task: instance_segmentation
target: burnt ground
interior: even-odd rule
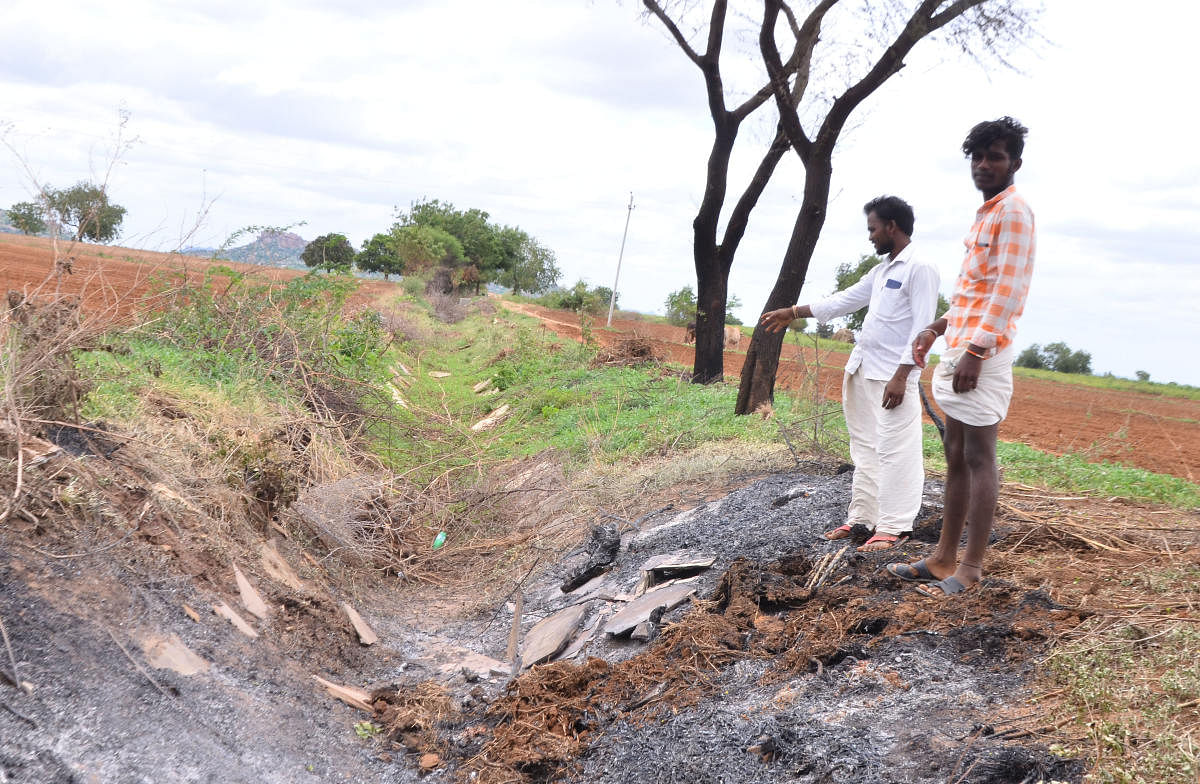
[[[84,554],[13,528],[0,541],[0,610],[26,692],[0,682],[0,782],[592,781],[1011,782],[1080,779],[1080,765],[1056,759],[1011,722],[1028,716],[1026,687],[1035,663],[1056,629],[1078,623],[1079,613],[1057,608],[1042,591],[994,580],[957,603],[924,601],[882,568],[896,553],[844,558],[815,593],[804,587],[823,555],[842,549],[819,535],[843,518],[851,476],[795,473],[769,477],[695,509],[660,511],[637,530],[622,524],[621,550],[607,574],[567,597],[558,586],[588,555],[579,550],[528,577],[523,586],[522,630],[589,592],[620,599],[635,591],[648,557],[679,551],[716,556],[715,564],[688,578],[695,598],[661,618],[656,637],[646,644],[597,634],[574,660],[536,666],[513,681],[468,654],[504,660],[514,607],[511,602],[475,603],[467,614],[415,603],[408,592],[381,592],[360,607],[383,639],[370,649],[360,645],[328,592],[290,590],[256,577],[275,614],[261,622],[236,605],[261,635],[252,641],[210,612],[215,601],[237,604],[233,590],[216,578],[227,564],[207,564],[187,574],[146,552],[144,538],[114,531]],[[335,701],[313,683],[311,675],[374,691],[374,716]],[[208,666],[188,676],[155,661],[155,644],[175,637]],[[905,546],[905,558],[923,552],[936,537],[940,486],[930,482],[915,541]],[[580,628],[587,629],[623,602],[592,598]],[[354,725],[373,717],[379,736],[359,738]],[[796,487],[806,492],[778,508],[771,502]],[[280,548],[287,560],[303,563],[286,540]]]
[[[376,750],[355,736],[353,724],[361,719],[312,688],[312,671],[334,680],[351,672],[356,680],[398,664],[392,656],[366,656],[343,644],[324,645],[316,639],[287,641],[282,628],[279,642],[247,639],[210,613],[211,594],[180,579],[153,577],[135,582],[129,573],[113,574],[97,557],[38,564],[38,555],[0,547],[0,609],[22,680],[32,685],[31,694],[0,684],[0,782],[56,783],[245,782],[411,781],[412,773],[377,759]],[[152,645],[175,635],[208,664],[207,672],[187,675],[151,664]],[[204,614],[194,623],[181,608],[185,603]],[[6,654],[3,671],[11,671]]]
[[[1081,781],[1083,765],[1058,759],[1012,722],[1030,718],[1027,686],[1048,639],[1080,622],[1080,613],[1056,606],[1044,592],[993,579],[957,602],[934,603],[883,571],[896,552],[845,558],[819,590],[803,587],[823,556],[843,549],[820,535],[844,519],[851,475],[825,476],[796,473],[771,477],[640,531],[626,527],[619,557],[607,575],[565,597],[558,586],[588,555],[576,551],[525,586],[524,629],[584,596],[627,597],[635,591],[647,558],[676,551],[717,557],[713,566],[690,578],[697,599],[663,616],[658,637],[647,644],[596,634],[573,661],[535,667],[502,691],[496,684],[475,685],[454,716],[440,718],[436,741],[385,709],[379,715],[393,740],[415,752],[437,752],[450,769],[433,774],[434,781],[464,776],[477,781],[668,782],[992,782]],[[502,659],[513,606],[500,616],[488,611],[456,632],[488,654]],[[938,533],[940,486],[930,482],[915,539],[904,548],[905,559],[927,551]],[[584,634],[622,604],[597,598],[585,601]],[[779,508],[770,502],[797,487],[806,492]]]
[[[404,585],[395,576],[355,581],[332,579],[309,554],[322,552],[314,542],[271,534],[232,549],[207,547],[208,530],[157,516],[141,487],[109,479],[112,511],[103,527],[69,536],[34,491],[27,508],[0,528],[0,613],[17,665],[0,649],[0,782],[200,782],[381,781],[564,782],[605,781],[995,782],[1080,781],[1085,764],[1049,754],[1065,716],[1036,679],[1046,652],[1094,611],[1144,638],[1156,617],[1190,622],[1195,611],[1186,595],[1143,591],[1128,568],[1200,566],[1200,514],[1093,499],[1049,496],[1037,488],[1005,486],[986,583],[951,602],[928,601],[882,570],[887,561],[926,554],[938,533],[940,485],[929,481],[915,538],[897,552],[859,556],[819,536],[843,518],[851,476],[800,472],[772,476],[716,496],[693,486],[676,496],[713,499],[687,509],[662,509],[662,498],[645,499],[640,529],[622,523],[614,563],[597,580],[566,597],[559,585],[593,554],[542,547],[538,570],[520,564],[437,574],[421,585]],[[534,624],[571,605],[584,611],[578,627],[592,630],[633,597],[647,560],[680,551],[712,566],[675,575],[694,598],[661,618],[649,642],[594,635],[572,659],[538,666],[510,681],[505,657],[518,594],[526,651]],[[273,608],[265,620],[251,616],[234,589],[231,560],[243,568]],[[337,607],[353,601],[382,639],[365,648]],[[282,581],[255,565],[257,549],[267,542],[298,574]],[[363,690],[358,708],[336,701],[314,683],[315,674]],[[211,613],[218,601],[234,606],[260,635],[252,641]],[[204,665],[192,670],[161,661],[160,648],[175,639]],[[63,465],[51,461],[28,476],[62,483]],[[540,487],[546,478],[531,470],[528,480]]]

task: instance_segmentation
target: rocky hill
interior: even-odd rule
[[[192,247],[182,250],[186,254],[259,265],[303,269],[304,265],[299,257],[309,242],[295,233],[268,230],[261,233],[254,241],[242,246],[221,249]]]

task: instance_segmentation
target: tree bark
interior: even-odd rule
[[[797,301],[825,218],[832,172],[831,157],[833,148],[815,148],[808,162],[803,202],[794,225],[777,280],[762,312],[792,305]],[[736,415],[751,413],[764,403],[772,402],[781,348],[786,331],[771,333],[756,324],[742,370],[735,410]]]

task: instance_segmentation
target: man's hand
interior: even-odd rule
[[[792,308],[788,307],[770,311],[763,313],[760,319],[760,325],[764,326],[767,332],[774,333],[782,331],[786,329],[794,319]]]
[[[883,408],[888,409],[892,409],[900,406],[904,399],[906,388],[906,378],[907,374],[903,377],[893,376],[887,383],[884,390],[882,404]]]
[[[926,358],[929,351],[938,337],[938,335],[930,329],[925,329],[918,333],[914,340],[912,347],[913,358],[917,367],[925,368],[927,363]]]
[[[983,359],[965,351],[959,359],[954,373],[952,388],[955,393],[964,393],[972,391],[976,388],[982,365]]]

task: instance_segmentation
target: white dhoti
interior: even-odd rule
[[[976,388],[962,393],[956,393],[953,389],[953,377],[959,359],[965,351],[965,347],[948,350],[942,356],[932,375],[932,388],[935,400],[947,415],[967,425],[978,426],[995,425],[1006,417],[1013,390],[1012,368],[1015,347],[1011,344],[1003,350],[983,360]]]
[[[884,409],[882,404],[885,381],[867,379],[861,368],[857,372],[844,374],[843,383],[843,408],[850,439],[850,454],[855,467],[852,486],[852,496],[847,515],[847,524],[861,524],[880,533],[895,535],[910,532],[920,507],[924,477],[922,447],[921,410],[915,372],[907,385],[902,403],[894,409]]]

